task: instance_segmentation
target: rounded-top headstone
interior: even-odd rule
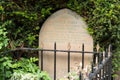
[[[40,48],[49,49],[54,49],[54,44],[56,41],[57,47],[57,49],[62,50],[74,50],[81,51],[82,49],[82,44],[84,44],[85,49],[83,50],[88,51],[93,51],[93,40],[91,36],[89,34],[87,30],[87,26],[85,22],[82,17],[81,17],[76,13],[70,10],[65,8],[58,11],[53,14],[46,20],[42,26],[41,31],[40,29],[39,40],[39,46]],[[58,78],[63,77],[66,73],[67,75],[67,53],[57,53],[57,76]],[[53,77],[54,67],[53,68],[54,62],[54,58],[52,53],[50,52],[46,52],[46,54],[44,54],[44,66],[43,64],[44,70],[49,71],[47,72],[51,74],[52,78]],[[71,52],[71,62],[70,66],[71,68],[77,64],[81,63],[81,54],[72,54]],[[89,64],[92,59],[90,58],[92,58],[90,54],[85,54],[85,65]]]

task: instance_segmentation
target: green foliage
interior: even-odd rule
[[[7,26],[5,27],[7,31],[5,31],[9,33],[10,34],[6,36],[9,38],[9,48],[13,48],[13,47],[15,48],[17,46],[21,47],[21,45],[27,47],[37,47],[38,45],[38,37],[41,26],[45,19],[49,16],[50,16],[50,14],[56,10],[56,9],[61,8],[65,6],[66,2],[65,0],[58,1],[54,0],[50,1],[46,0],[34,0],[36,1],[30,0],[1,0],[0,5],[0,17],[2,22],[11,21],[11,26]]]
[[[114,68],[113,67],[113,72],[116,73],[118,71],[120,71],[120,63],[119,65],[120,59],[120,46],[118,46],[116,50],[116,52],[113,56],[113,61],[112,61]],[[116,75],[115,73],[114,76]]]
[[[34,63],[37,61],[38,61],[38,59],[33,57],[33,58],[28,59],[24,58],[22,58],[18,61],[19,60],[14,60],[10,57],[1,57],[0,60],[0,71],[1,69],[0,78],[3,80],[4,78],[4,76],[8,79],[12,78],[10,79],[13,80],[17,80],[15,79],[20,80],[18,79],[22,80],[20,79],[27,80],[36,80],[34,79],[39,80],[41,78],[43,78],[45,80],[50,80],[50,78],[46,72],[40,71],[39,67]],[[5,72],[4,70],[5,68]],[[24,78],[26,79],[23,79]]]
[[[120,49],[118,45],[120,44],[120,13],[119,15],[120,11],[120,0],[108,0],[110,1],[106,0],[79,0],[81,1],[75,0],[69,0],[68,5],[69,8],[75,11],[83,17],[86,21],[88,25],[88,30],[89,32],[93,37],[95,45],[98,43],[101,45],[99,46],[105,46],[102,48],[104,48],[110,44],[112,44],[114,52],[115,53],[113,61],[114,66],[115,70],[114,68],[115,71],[119,70],[120,65],[119,64],[120,58],[119,53],[120,55],[119,51]]]
[[[62,8],[65,6],[66,2],[65,0],[55,1],[57,0],[49,0],[51,1],[45,0],[8,0],[1,0],[0,3],[0,52],[4,50],[3,49],[7,47],[8,48],[13,49],[17,47],[24,47],[22,46],[29,47],[37,47],[38,45],[38,37],[41,26],[45,19],[52,13],[57,10],[57,9]],[[32,63],[30,58],[30,61],[29,59],[21,58],[21,60],[20,61],[14,60],[10,57],[3,57],[0,53],[0,71],[1,69],[0,75],[0,79],[3,79],[6,74],[6,78],[9,79],[12,75],[12,78],[17,78],[21,75],[31,75],[31,77],[41,77],[45,80],[50,80],[46,72],[42,72],[38,70],[38,67],[34,64],[34,60]],[[4,76],[4,67],[6,69],[6,73]],[[40,76],[37,76],[38,75]]]
[[[11,69],[12,65],[12,58],[10,57],[2,57],[4,56],[0,57],[0,76],[1,80],[4,80],[5,75],[7,77],[5,78],[10,78],[10,77],[12,73],[10,69]],[[6,74],[5,72],[4,68],[5,70],[6,68]]]
[[[9,40],[7,36],[7,33],[9,32],[7,32],[5,27],[10,25],[11,23],[11,21],[7,21],[3,23],[1,21],[0,24],[0,50],[4,48],[8,45],[8,40]]]
[[[43,15],[40,15],[44,18],[48,15],[52,14],[51,13],[50,11],[53,9],[50,7],[46,9],[44,8],[42,8],[41,13]]]
[[[120,29],[119,31],[120,20],[119,22],[120,17],[118,17],[120,9],[119,6],[120,2],[119,0],[113,1],[115,0],[109,1],[100,0],[94,1],[95,0],[80,1],[74,0],[76,1],[71,0],[68,5],[68,7],[72,9],[73,10],[74,10],[84,17],[87,22],[89,27],[88,28],[89,31],[93,37],[96,43],[97,42],[98,42],[102,44],[106,43],[107,45],[112,42],[113,44],[114,45],[115,45],[114,42],[111,41],[116,41],[115,38],[120,39],[119,36]],[[75,6],[72,6],[73,5]]]
[[[8,33],[6,29],[6,27],[10,25],[11,23],[11,21],[9,20],[5,21],[1,21],[3,20],[3,17],[4,9],[2,5],[0,5],[0,17],[1,15],[0,20],[1,18],[0,25],[0,51],[2,51],[8,44],[8,40],[9,40],[7,36],[7,32]]]

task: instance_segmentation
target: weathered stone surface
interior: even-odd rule
[[[87,26],[83,19],[77,14],[74,12],[68,9],[61,9],[53,14],[46,20],[41,29],[39,36],[39,46],[40,48],[49,49],[54,49],[54,44],[56,41],[57,47],[57,49],[62,50],[69,50],[67,49],[80,51],[82,50],[82,46],[83,42],[85,46],[85,51],[93,51],[93,40],[92,38],[87,31]],[[65,76],[67,73],[67,53],[57,53],[57,78],[59,78]],[[53,77],[54,67],[54,55],[50,52],[45,52],[44,57],[44,70],[48,71],[49,74],[50,72],[50,76]],[[74,66],[79,64],[81,61],[81,54],[79,53],[76,54],[72,53],[71,56],[71,71]],[[91,60],[92,62],[92,55],[90,54],[85,54],[85,65],[91,64],[90,63]]]

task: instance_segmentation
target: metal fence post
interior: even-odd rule
[[[68,72],[70,72],[70,51],[68,51]]]
[[[54,80],[56,80],[56,41],[54,44]]]
[[[84,44],[82,44],[82,70],[84,67]]]
[[[43,70],[43,50],[41,50],[41,70]]]
[[[79,80],[83,80],[83,77],[81,72],[80,71]]]

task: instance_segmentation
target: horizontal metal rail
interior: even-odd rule
[[[6,53],[14,51],[22,50],[27,51],[49,51],[54,52],[52,51],[61,52],[65,52],[78,53],[83,53],[84,52],[84,53],[97,54],[99,52],[94,52],[86,51],[80,51],[68,50],[59,50],[55,49],[57,50],[51,49],[46,49],[34,48],[15,48],[17,49],[9,50],[1,53]]]

